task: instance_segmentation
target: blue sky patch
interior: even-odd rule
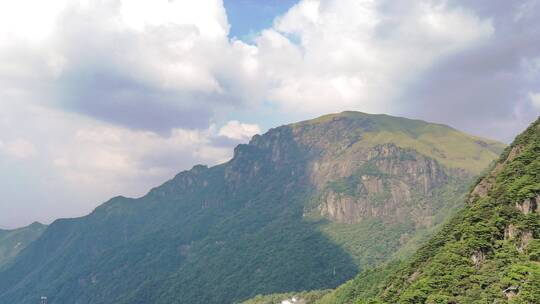
[[[274,20],[277,16],[281,15],[298,2],[298,0],[224,0],[225,7],[231,27],[229,35],[231,38],[236,37],[242,40],[250,41],[256,33],[266,28],[271,27]]]

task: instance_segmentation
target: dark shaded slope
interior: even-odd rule
[[[334,286],[355,274],[356,268],[347,254],[315,229],[313,223],[302,222],[303,203],[311,189],[304,173],[306,159],[292,140],[286,138],[291,133],[287,127],[272,131],[271,135],[280,138],[267,146],[241,145],[236,149],[234,159],[227,164],[208,169],[202,165],[181,174],[141,199],[115,198],[96,209],[93,213],[83,218],[59,220],[52,224],[42,237],[23,252],[13,265],[1,274],[0,289],[0,302],[33,303],[41,295],[47,295],[51,302],[94,303],[226,303],[236,299],[248,297],[256,292]]]

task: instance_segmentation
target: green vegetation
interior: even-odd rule
[[[477,167],[487,166],[495,148],[477,143],[475,138],[464,135],[457,136],[472,150],[462,150],[448,145],[441,148],[442,154],[435,157],[413,149],[415,145],[439,151],[433,142],[424,140],[432,130],[442,128],[453,138],[460,133],[447,127],[398,118],[347,112],[322,121],[308,122],[276,128],[261,136],[255,136],[249,144],[237,146],[233,160],[214,167],[196,166],[137,199],[115,197],[83,218],[57,220],[4,267],[0,271],[0,303],[34,304],[39,296],[46,295],[51,303],[156,303],[221,304],[239,302],[258,295],[335,288],[364,269],[384,263],[394,256],[406,257],[460,205],[458,201]],[[409,145],[402,146],[382,139],[364,144],[378,132],[393,133]],[[349,200],[351,206],[363,205],[363,209],[352,215],[340,199],[329,200],[330,191]],[[342,213],[335,217],[321,211],[325,203]],[[323,293],[300,293],[314,299]],[[380,280],[380,273],[372,273],[373,283]],[[355,296],[363,290],[356,288]],[[474,167],[466,167],[474,160]],[[452,166],[440,165],[444,161]]]
[[[381,269],[382,279],[375,284],[371,283],[373,276],[369,273],[364,273],[327,296],[320,303],[489,303],[540,303],[540,212],[538,204],[540,177],[540,120],[530,126],[503,154],[491,173],[484,178],[486,193],[473,193],[471,202],[422,247],[408,262],[398,267],[391,265]],[[370,286],[366,290],[363,286]]]
[[[303,292],[290,293],[278,294],[274,294],[265,296],[263,295],[259,295],[253,298],[242,303],[243,304],[281,304],[285,300],[289,300],[294,298],[298,300],[302,300],[307,303],[311,303],[315,301],[320,299],[327,294],[331,290],[315,290],[317,291]]]
[[[466,169],[476,175],[481,173],[492,160],[497,158],[504,149],[504,145],[498,142],[466,134],[445,125],[429,123],[424,121],[390,116],[382,114],[374,115],[357,112],[342,112],[344,113],[326,115],[316,119],[298,123],[293,125],[299,127],[305,125],[323,125],[343,117],[348,117],[357,121],[365,122],[363,128],[355,135],[363,138],[355,144],[359,147],[371,147],[386,143],[393,143],[404,148],[411,148],[422,154],[435,159],[442,164],[450,168]]]
[[[7,263],[12,259],[22,250],[29,244],[36,239],[42,234],[46,227],[46,226],[36,222],[28,226],[19,229],[9,230],[0,230],[0,268]]]
[[[379,197],[370,197],[374,203],[381,202],[391,194],[389,193],[388,180],[389,176],[381,171],[376,164],[377,159],[373,159],[364,164],[350,176],[344,177],[328,183],[328,190],[331,190],[339,194],[345,194],[351,196],[357,196],[362,194],[365,190],[361,181],[362,176],[370,176],[377,177],[383,180],[385,191],[377,194]]]
[[[344,223],[332,221],[319,221],[319,230],[334,243],[339,245],[352,257],[360,269],[377,266],[387,261],[392,257],[402,259],[407,258],[438,229],[440,225],[460,208],[469,184],[466,177],[449,177],[445,182],[429,194],[429,198],[423,193],[423,183],[413,183],[410,188],[411,199],[401,201],[402,215],[365,218],[355,223]],[[341,196],[357,199],[364,197],[372,207],[385,208],[384,204],[393,199],[391,184],[400,184],[408,177],[398,174],[384,173],[376,164],[402,164],[406,162],[418,163],[421,156],[412,150],[400,150],[398,155],[377,156],[361,166],[352,175],[330,182],[326,189],[322,190],[318,197],[311,201],[309,207],[318,206],[324,193],[331,191]],[[382,181],[383,188],[381,192],[375,193],[369,193],[361,181],[367,177]],[[433,209],[430,217],[424,220],[421,215],[414,215],[419,206],[428,206]],[[307,218],[320,219],[317,208],[309,213]]]
[[[397,261],[394,261],[383,266],[366,270],[362,272],[352,280],[349,281],[339,287],[330,293],[325,294],[325,296],[318,300],[309,303],[327,304],[346,303],[356,303],[358,298],[367,298],[376,296],[377,292],[392,273],[400,269],[401,264]]]

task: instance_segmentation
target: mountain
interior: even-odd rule
[[[468,135],[446,126],[402,118],[353,112],[345,112],[271,129],[265,135],[255,135],[249,143],[237,146],[230,161],[210,168],[200,165],[178,175],[141,198],[116,197],[98,207],[90,214],[81,218],[57,220],[36,240],[16,256],[9,266],[0,271],[0,303],[33,303],[42,295],[48,296],[50,303],[233,303],[260,294],[334,288],[366,268],[384,263],[394,256],[407,256],[460,205],[469,184],[504,149],[502,144]]]
[[[452,303],[540,303],[540,119],[535,122],[511,144],[483,178],[479,179],[468,195],[465,208],[458,213],[405,263],[398,263],[363,273],[315,303],[325,304],[334,303]]]
[[[0,268],[7,263],[12,259],[23,249],[29,244],[36,239],[42,234],[46,227],[46,226],[37,222],[35,222],[30,225],[22,228],[11,230],[6,230],[0,229]]]

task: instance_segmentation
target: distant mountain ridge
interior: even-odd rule
[[[210,168],[199,165],[177,176],[138,199],[119,197],[110,200],[83,218],[57,220],[0,272],[0,303],[33,303],[41,295],[47,295],[51,302],[88,303],[232,303],[260,294],[305,290],[334,288],[367,267],[379,265],[395,255],[407,256],[459,206],[470,181],[494,159],[505,146],[496,142],[467,135],[449,127],[416,120],[355,112],[345,112],[272,129],[263,135],[257,135],[247,144],[237,146],[229,162]]]
[[[14,229],[0,229],[0,268],[7,263],[12,259],[21,251],[27,246],[41,235],[47,226],[37,222],[35,222],[30,225],[22,228]]]

